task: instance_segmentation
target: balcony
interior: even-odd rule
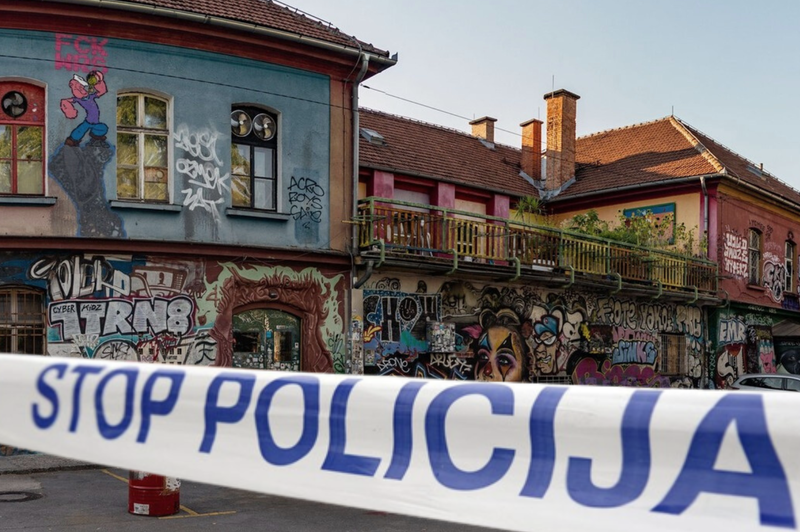
[[[694,295],[693,299],[715,297],[717,290],[717,265],[712,262],[664,251],[596,238],[550,227],[527,224],[512,220],[431,206],[371,197],[359,201],[357,224],[360,256],[383,263],[451,274],[457,272],[491,276],[506,275],[508,280],[527,278],[568,286],[575,283],[607,286],[616,292],[624,288],[660,297],[666,293]]]

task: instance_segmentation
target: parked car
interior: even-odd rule
[[[738,390],[779,391],[789,391],[800,392],[800,375],[786,374],[746,374],[741,376],[731,385],[731,389]]]

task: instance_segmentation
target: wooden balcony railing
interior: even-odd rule
[[[651,283],[667,290],[696,290],[706,293],[715,293],[717,289],[717,265],[710,261],[680,255],[666,251],[630,245],[625,243],[601,239],[549,227],[527,224],[512,220],[431,206],[373,197],[359,201],[358,229],[359,245],[362,251],[378,246],[392,256],[407,254],[428,257],[435,260],[462,260],[505,265],[518,261],[524,269],[561,269],[631,281]]]

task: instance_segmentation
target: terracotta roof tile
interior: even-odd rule
[[[478,188],[508,193],[517,196],[536,194],[534,187],[520,175],[520,149],[498,144],[492,150],[473,136],[447,128],[367,109],[360,109],[360,127],[376,131],[385,139],[386,144],[382,146],[375,145],[360,137],[360,166],[432,178]]]
[[[758,165],[736,153],[685,123],[681,122],[724,166],[730,176],[741,180],[751,185],[765,190],[800,205],[800,192],[765,171],[761,171]]]
[[[756,165],[675,117],[667,117],[654,121],[601,132],[579,138],[576,144],[576,180],[552,200],[558,201],[580,196],[602,195],[616,189],[649,184],[653,185],[706,175],[725,174],[800,205],[800,193],[766,172],[761,175]],[[520,149],[497,144],[492,151],[471,135],[446,128],[372,110],[361,109],[361,127],[376,131],[386,139],[386,146],[378,146],[360,138],[360,166],[428,177],[480,188],[504,192],[516,196],[536,194],[536,189],[520,175]]]
[[[327,42],[357,48],[354,38],[342,32],[335,27],[295,8],[272,0],[123,0],[131,3],[148,5],[206,15],[255,24],[288,32],[301,36],[314,38]],[[358,41],[364,50],[388,57],[388,52],[379,49],[370,44]]]
[[[583,195],[599,194],[610,190],[649,183],[653,184],[687,178],[723,173],[794,202],[800,205],[800,193],[768,173],[759,172],[756,165],[677,118],[667,117],[655,121],[597,133],[577,139],[576,152],[576,181],[558,196],[558,200]]]
[[[559,195],[559,199],[622,187],[667,181],[679,178],[716,173],[717,169],[692,143],[689,138],[679,130],[671,117],[655,121],[602,132],[579,138],[576,147],[576,181]]]

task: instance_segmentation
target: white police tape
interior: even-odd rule
[[[800,490],[800,395],[701,391],[465,383],[411,379],[263,372],[4,355],[0,357],[0,443],[120,467],[272,494],[511,530],[683,530],[769,530],[798,528],[795,509]]]

